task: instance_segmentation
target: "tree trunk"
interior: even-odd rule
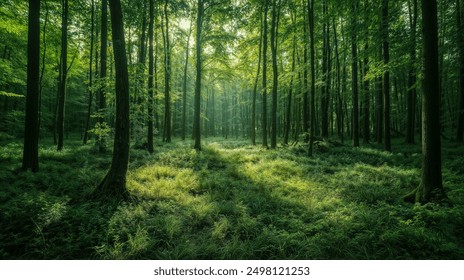
[[[201,90],[202,68],[202,57],[201,59],[202,51],[202,30],[204,7],[204,0],[198,0],[197,9],[197,15],[196,26],[197,30],[196,37],[196,80],[195,85],[194,108],[194,124],[193,122],[194,147],[197,151],[201,151],[201,129],[200,124],[201,104]]]
[[[102,127],[105,122],[106,98],[107,60],[107,46],[108,30],[107,26],[108,16],[108,0],[102,0],[101,13],[101,32],[100,55],[100,76],[99,99],[99,112],[100,116],[99,118],[99,122]],[[100,136],[99,141],[99,151],[102,152],[106,151],[105,144],[105,136]]]
[[[323,15],[324,19],[323,28],[323,44],[322,67],[322,76],[321,103],[321,136],[324,138],[328,138],[329,106],[329,90],[330,81],[329,77],[330,65],[329,67],[330,53],[329,26],[327,22],[328,20],[328,6],[327,1],[323,1]]]
[[[37,172],[39,169],[38,154],[38,146],[39,126],[38,122],[39,100],[39,78],[40,56],[40,0],[29,0],[28,15],[28,46],[27,51],[28,55],[27,70],[27,84],[26,107],[24,142],[22,168],[25,171],[29,169],[33,172]]]
[[[148,122],[147,148],[149,153],[153,153],[154,149],[153,136],[154,138],[153,127],[153,83],[154,79],[153,75],[154,67],[154,47],[153,43],[154,35],[154,0],[149,0],[149,28],[148,32],[149,44],[149,62],[148,91],[148,114],[147,118]]]
[[[438,37],[437,14],[437,4],[436,0],[422,0],[423,50],[424,67],[423,72],[424,77],[423,81],[422,102],[422,152],[423,156],[422,163],[422,174],[421,183],[416,196],[416,201],[424,203],[434,200],[438,200],[444,196],[444,191],[442,183],[441,162],[440,116],[439,66],[438,63]]]
[[[264,6],[263,29],[263,48],[262,52],[263,52],[262,56],[263,62],[263,73],[262,82],[263,86],[262,99],[262,143],[263,147],[268,148],[267,137],[267,53],[268,37],[267,39],[268,33],[268,21],[267,17],[268,13],[268,9],[269,9],[267,1],[265,1]]]
[[[288,95],[287,98],[287,103],[285,125],[284,141],[282,142],[286,145],[288,145],[289,135],[291,128],[291,108],[292,104],[293,86],[294,76],[296,64],[296,43],[297,45],[296,36],[294,32],[293,39],[292,61],[292,66],[290,82]],[[296,18],[293,19],[293,24],[295,24],[296,20]]]
[[[382,14],[383,54],[383,60],[385,69],[383,76],[383,84],[384,106],[384,147],[385,151],[391,152],[391,143],[390,120],[390,78],[389,61],[390,57],[389,52],[389,42],[388,38],[389,34],[389,25],[388,4],[388,0],[383,0],[382,5]]]
[[[259,77],[260,73],[260,69],[262,57],[263,33],[263,21],[262,12],[260,9],[260,31],[258,55],[258,61],[256,77],[254,83],[253,91],[252,104],[251,130],[251,135],[252,145],[256,145],[256,109],[257,93]]]
[[[458,8],[457,10],[458,30],[457,34],[458,38],[459,50],[459,69],[460,89],[459,87],[460,95],[460,105],[458,113],[457,141],[463,142],[464,138],[464,32],[464,28],[462,20],[464,12],[464,10],[460,3],[460,1],[458,0],[457,4]]]
[[[89,99],[88,103],[86,123],[84,132],[83,141],[83,145],[87,144],[88,138],[88,132],[90,127],[91,113],[93,98],[93,61],[94,39],[94,31],[95,9],[95,5],[94,0],[92,0],[91,5],[91,24],[90,45],[89,68],[89,82],[87,90],[88,91]]]
[[[116,114],[115,131],[113,153],[112,161],[110,169],[106,176],[96,190],[97,194],[106,197],[127,197],[126,182],[126,173],[128,168],[129,156],[130,125],[129,114],[129,84],[124,34],[123,19],[120,0],[114,0],[109,2],[111,16],[113,47],[116,75]]]
[[[278,32],[280,13],[280,0],[273,0],[272,5],[272,12],[271,35],[271,49],[272,57],[273,79],[272,97],[271,120],[271,149],[275,149],[277,145],[277,115],[278,95],[277,97],[278,89],[278,70],[277,59],[278,37]]]
[[[410,11],[411,42],[410,61],[410,66],[408,76],[408,84],[407,107],[407,118],[406,141],[407,144],[414,144],[415,129],[415,118],[416,96],[416,57],[416,51],[417,43],[416,34],[418,11],[418,7],[417,0],[413,0],[413,8],[412,12]]]
[[[358,0],[355,0],[353,4],[352,35],[351,47],[352,55],[352,87],[353,117],[352,122],[353,126],[352,130],[353,134],[353,147],[359,147],[359,110],[358,89],[358,66],[357,59],[358,61],[357,48],[357,31],[356,31],[358,23],[357,22],[357,17],[356,15],[358,11]]]
[[[185,140],[186,134],[186,129],[187,115],[186,117],[187,109],[187,80],[189,56],[190,44],[190,38],[192,31],[192,21],[189,28],[189,32],[187,38],[187,43],[185,55],[185,60],[183,77],[182,92],[182,130],[181,134],[182,140]]]
[[[58,103],[57,126],[58,137],[57,150],[60,151],[63,149],[64,141],[64,132],[65,110],[67,73],[67,45],[68,13],[69,7],[68,0],[62,0],[62,15],[61,38],[61,52],[60,61],[59,84],[59,99]]]
[[[315,99],[315,84],[316,80],[315,73],[315,47],[314,24],[314,0],[312,1],[308,0],[308,18],[309,22],[310,44],[310,50],[311,70],[310,68],[311,76],[310,101],[310,133],[308,149],[308,155],[311,156],[313,155],[313,145],[315,137],[315,126],[316,122],[315,120],[316,116]]]
[[[165,115],[164,120],[165,126],[164,124],[165,132],[165,142],[171,143],[172,126],[171,119],[171,105],[170,90],[171,68],[171,54],[169,32],[169,26],[168,3],[169,0],[165,0],[164,8],[165,30],[165,35],[164,39],[165,45]]]

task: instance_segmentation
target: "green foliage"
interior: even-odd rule
[[[206,143],[201,154],[190,148],[192,143],[178,142],[156,146],[156,155],[150,155],[144,150],[132,151],[127,184],[132,198],[127,202],[97,201],[86,199],[104,175],[109,163],[107,156],[94,153],[92,146],[79,146],[79,141],[72,142],[63,152],[57,153],[50,143],[43,145],[40,152],[41,170],[37,174],[15,172],[20,165],[21,144],[10,141],[0,147],[1,168],[0,175],[4,186],[0,192],[0,209],[2,224],[0,231],[0,257],[5,259],[220,259],[461,259],[464,255],[464,221],[461,158],[454,155],[462,153],[462,146],[447,145],[444,150],[444,178],[452,206],[432,204],[420,205],[404,204],[399,198],[419,183],[419,159],[403,156],[403,151],[415,152],[416,147],[398,146],[402,153],[394,155],[369,148],[331,147],[307,159],[303,147],[283,148],[273,151],[251,146],[244,142],[213,139]]]

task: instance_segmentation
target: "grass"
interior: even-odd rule
[[[10,139],[0,146],[0,219],[0,259],[460,259],[464,258],[464,158],[464,146],[446,142],[443,152],[443,178],[452,206],[445,206],[433,204],[415,205],[402,203],[401,197],[419,184],[421,155],[419,147],[395,143],[393,154],[383,152],[376,147],[353,148],[344,146],[324,148],[309,159],[305,154],[305,146],[280,147],[276,150],[266,150],[247,142],[210,138],[205,140],[202,153],[198,153],[191,149],[191,143],[179,141],[158,145],[153,156],[142,150],[132,150],[127,185],[132,198],[127,201],[102,201],[86,199],[104,175],[110,163],[110,154],[99,154],[92,145],[82,146],[78,139],[69,139],[67,148],[61,153],[56,152],[51,143],[45,143],[40,150],[40,173],[16,172],[20,166],[22,145]]]

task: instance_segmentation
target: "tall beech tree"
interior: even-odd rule
[[[40,0],[29,0],[28,15],[28,27],[27,68],[27,84],[26,107],[23,154],[22,169],[26,170],[30,169],[33,173],[39,171],[38,149],[39,131],[39,77],[40,55]]]
[[[111,16],[111,21],[113,44],[113,49],[116,77],[116,83],[115,87],[116,93],[116,109],[115,130],[113,150],[113,155],[110,169],[105,177],[96,190],[96,194],[100,196],[121,197],[128,197],[126,186],[126,175],[128,167],[129,157],[130,128],[129,111],[130,96],[129,95],[129,80],[125,42],[124,34],[123,17],[120,0],[110,0],[109,5]]]

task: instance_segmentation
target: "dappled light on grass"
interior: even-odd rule
[[[2,221],[6,221],[0,230],[0,236],[4,241],[0,248],[2,258],[64,259],[71,258],[124,259],[403,259],[420,258],[424,259],[463,258],[464,221],[461,158],[454,156],[463,149],[453,146],[444,165],[444,180],[454,207],[429,204],[423,206],[406,204],[401,201],[402,195],[418,185],[420,171],[417,165],[421,156],[406,156],[402,153],[390,154],[370,148],[337,147],[318,152],[311,158],[306,157],[304,145],[270,150],[251,146],[244,142],[210,138],[200,153],[193,150],[188,142],[175,142],[157,146],[154,156],[140,149],[132,152],[127,184],[131,198],[124,202],[91,201],[83,198],[92,191],[104,175],[109,163],[107,154],[95,154],[92,146],[69,146],[61,155],[50,147],[43,150],[44,159],[40,173],[14,172],[15,153],[21,146],[12,144],[0,148],[0,155],[5,156],[0,173],[6,186],[0,191]]]

